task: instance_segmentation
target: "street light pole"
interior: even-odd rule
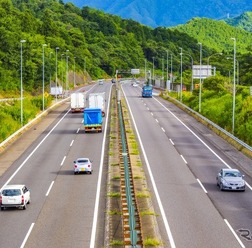
[[[168,59],[169,53],[168,52],[170,51],[166,50],[167,55],[167,59],[166,64],[167,65],[166,68],[166,74],[167,84],[168,82],[169,68],[168,63],[169,65],[169,57]]]
[[[68,93],[69,86],[68,83],[68,60],[69,56],[67,54],[69,51],[70,50],[66,50],[66,89]]]
[[[147,59],[145,59],[145,82],[147,82]]]
[[[164,83],[164,57],[162,57],[162,79]]]
[[[26,40],[21,40],[20,42],[21,46],[20,51],[21,55],[20,72],[20,89],[21,93],[20,97],[21,107],[21,126],[23,126],[23,83],[22,66],[23,62],[22,53],[22,44],[26,42]]]
[[[43,105],[42,103],[43,107],[43,112],[45,108],[45,95],[44,97],[45,89],[44,76],[45,72],[44,74],[45,68],[45,63],[44,54],[44,50],[45,46],[46,46],[48,45],[44,44],[42,46],[42,53],[43,67]]]
[[[191,59],[191,72],[192,70],[191,75],[192,73],[191,78],[191,90],[192,92],[194,87],[193,84],[193,57],[188,53],[185,54],[188,55]]]
[[[55,91],[56,95],[55,93],[56,100],[57,102],[57,99],[58,95],[57,97],[58,91],[58,87],[57,82],[58,78],[57,71],[57,52],[59,49],[59,47],[57,47],[55,48],[56,52],[55,50],[56,54],[56,60],[55,58],[56,64],[56,69],[55,67],[56,71],[56,77],[55,81],[56,89],[56,93]]]
[[[76,78],[75,75],[76,77],[75,72],[75,61],[76,57],[74,57],[74,88],[76,84]]]
[[[202,75],[201,71],[202,65],[202,43],[198,43],[200,46],[200,82],[199,97],[199,114],[201,111],[201,101],[202,87]]]
[[[171,85],[173,82],[173,55],[171,52],[171,78],[170,76],[171,80]]]
[[[210,63],[210,58],[215,55],[222,55],[222,53],[217,53],[210,55],[207,59],[207,76],[209,76],[208,71],[210,70],[208,70]]]
[[[152,57],[153,61],[153,74],[152,72],[153,83],[151,84],[154,84],[154,57]]]
[[[50,88],[50,93],[51,91],[51,54],[54,52],[50,52],[49,58],[50,62],[49,64],[50,68],[50,74],[49,78]]]
[[[180,100],[182,103],[182,82],[183,80],[182,75],[183,71],[182,64],[182,60],[183,52],[182,54],[182,49],[180,46],[180,52],[181,50],[180,54],[181,58],[181,63],[180,68],[181,66],[180,75],[181,73],[180,78]]]
[[[235,75],[236,71],[236,38],[231,38],[234,42],[234,47],[233,64],[234,69],[233,74],[233,101],[232,118],[232,134],[234,134],[235,124],[235,101],[236,95],[235,97],[236,91],[236,73]]]

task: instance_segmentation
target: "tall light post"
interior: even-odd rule
[[[75,61],[76,57],[74,57],[74,88],[76,84],[76,81],[75,83],[76,78],[75,75],[76,77],[75,72]]]
[[[44,97],[45,89],[44,77],[45,71],[45,63],[44,52],[44,48],[48,45],[44,44],[42,46],[42,54],[43,68],[43,81],[42,79],[43,83],[42,81],[43,87],[43,91],[42,89],[43,93],[42,92],[43,96],[43,105],[42,103],[43,107],[43,112],[45,108],[45,95]]]
[[[20,112],[21,116],[20,118],[21,120],[21,126],[23,126],[23,80],[22,76],[23,77],[22,73],[23,73],[22,69],[23,65],[22,50],[22,44],[26,42],[26,40],[21,40],[20,42],[21,46],[20,51],[21,58],[20,65],[20,88],[21,94],[20,94],[21,110],[21,114]]]
[[[154,83],[154,57],[152,57],[153,61],[153,70],[152,74],[153,76],[152,75],[153,81],[153,85]]]
[[[209,76],[208,71],[209,73],[208,67],[209,69],[210,62],[209,62],[211,57],[217,55],[222,55],[222,53],[217,53],[210,55],[207,59],[207,76]]]
[[[236,71],[236,38],[231,38],[234,42],[234,47],[233,64],[233,70],[234,68],[233,75],[233,101],[232,118],[232,134],[234,134],[235,124],[235,101],[236,95],[235,97],[236,93],[236,73],[235,75]]]
[[[181,47],[180,48],[180,52],[181,60],[180,69],[181,67],[180,74],[180,100],[182,103],[182,84],[183,80],[182,76],[183,70],[182,65],[183,63],[182,58],[183,54],[182,51],[183,51]]]
[[[147,82],[147,59],[145,59],[145,82]]]
[[[173,54],[171,54],[171,85],[173,82]]]
[[[55,53],[56,57],[55,55],[56,60],[55,58],[56,68],[55,67],[56,77],[55,81],[56,89],[56,93],[55,91],[56,95],[55,93],[56,100],[57,102],[58,95],[57,97],[58,93],[58,87],[57,80],[58,82],[57,68],[57,53],[59,49],[59,47],[56,47],[55,49]]]
[[[49,58],[50,62],[49,64],[50,68],[49,70],[50,72],[49,79],[50,89],[51,91],[51,54],[54,52],[50,52]]]
[[[191,72],[192,70],[191,75],[192,73],[191,78],[191,90],[192,92],[194,87],[193,82],[193,57],[188,53],[185,54],[188,55],[191,59]]]
[[[64,75],[63,77],[64,72],[63,74],[63,69],[62,70],[61,75],[62,87],[64,84]],[[63,64],[63,61],[62,57],[66,55],[65,54],[61,54],[61,63]],[[66,85],[65,83],[65,87],[62,88],[65,88],[66,91]],[[63,66],[62,64],[62,68]]]
[[[68,81],[68,60],[69,56],[67,55],[69,51],[70,50],[66,50],[66,87],[67,93],[69,88]]]
[[[199,96],[199,114],[201,111],[201,101],[202,87],[202,70],[201,72],[202,66],[202,43],[198,43],[200,46],[200,81]]]
[[[236,58],[237,71],[236,69],[237,74],[236,79],[237,84],[239,84],[239,62]],[[233,58],[227,57],[227,59],[231,59]],[[230,75],[230,70],[229,73]]]
[[[164,83],[164,57],[162,57],[162,79]]]
[[[166,56],[167,54],[166,61],[166,72],[167,84],[168,82],[169,68],[169,50],[166,50]]]

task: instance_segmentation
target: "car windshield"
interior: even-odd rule
[[[240,172],[227,171],[226,173],[225,171],[224,177],[241,177],[241,176]]]
[[[21,195],[21,190],[19,189],[6,189],[2,191],[2,195],[5,196],[16,196]]]

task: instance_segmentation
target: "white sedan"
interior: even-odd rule
[[[89,158],[79,158],[75,161],[74,162],[74,174],[81,173],[85,173],[92,174],[92,163]]]
[[[0,202],[1,210],[3,210],[10,207],[21,208],[24,210],[26,209],[26,205],[30,203],[31,199],[30,192],[28,188],[24,185],[8,185],[2,188],[0,195]]]

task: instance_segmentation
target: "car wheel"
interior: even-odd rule
[[[1,206],[1,211],[5,210],[3,209],[5,208]]]
[[[27,203],[28,204],[30,204],[31,200],[31,197]]]
[[[26,204],[25,204],[22,209],[25,210],[26,210]]]
[[[78,174],[76,173],[78,172],[74,172],[74,175]]]
[[[223,191],[223,184],[221,182],[220,186],[220,190]]]
[[[89,173],[91,176],[92,172],[92,171],[90,171]]]

